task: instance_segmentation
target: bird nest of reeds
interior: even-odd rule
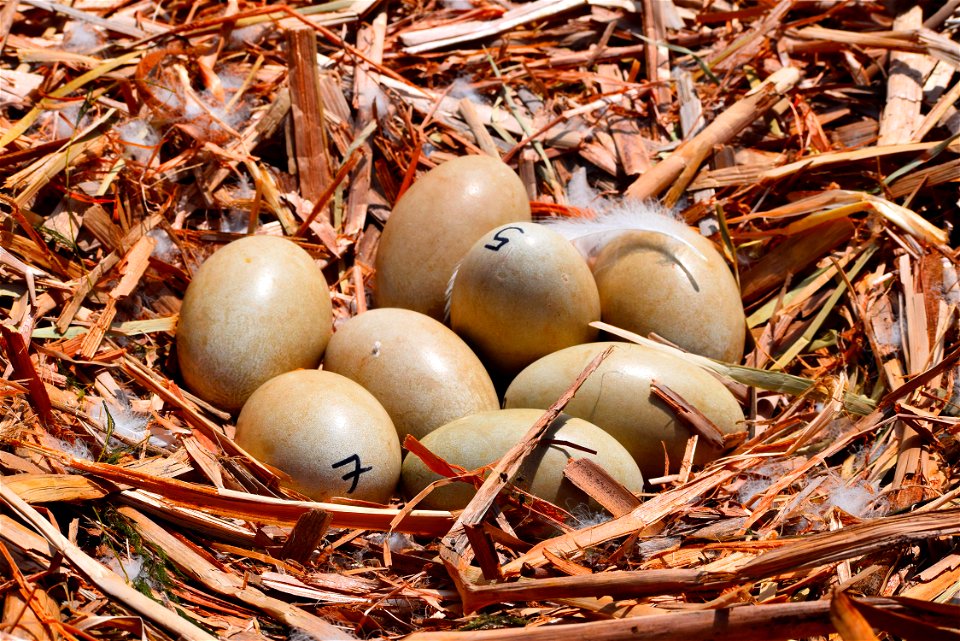
[[[304,639],[405,637],[422,641],[513,639],[960,639],[960,405],[956,237],[960,172],[960,2],[876,2],[865,0],[469,0],[306,3],[22,0],[0,7],[0,299],[2,306],[0,449],[0,639]],[[234,417],[192,395],[182,384],[173,349],[179,307],[193,272],[219,246],[249,233],[285,235],[310,252],[330,282],[335,325],[369,308],[377,241],[396,199],[426,170],[465,153],[497,155],[521,176],[536,219],[594,215],[571,191],[572,178],[605,197],[659,201],[715,242],[737,276],[750,330],[745,360],[711,365],[738,394],[747,417],[742,437],[712,464],[691,465],[697,430],[678,472],[653,478],[639,496],[583,472],[578,485],[595,500],[595,510],[571,515],[542,502],[517,501],[510,478],[575,385],[493,469],[463,512],[426,511],[397,499],[390,505],[308,501],[233,442]]]

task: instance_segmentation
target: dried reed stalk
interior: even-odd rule
[[[410,641],[511,641],[517,639],[528,641],[568,640],[588,638],[600,641],[619,641],[626,638],[647,641],[686,641],[692,638],[707,638],[718,641],[768,641],[793,639],[827,634],[835,630],[830,618],[830,601],[814,601],[812,602],[746,606],[713,610],[654,615],[608,621],[530,628],[490,630],[473,632],[419,632],[406,637]],[[866,603],[899,613],[906,611],[896,601],[885,599],[865,599]]]
[[[800,71],[791,67],[785,67],[772,74],[766,81],[718,116],[697,135],[677,148],[670,156],[637,179],[625,192],[628,197],[642,200],[656,197],[669,187],[669,192],[663,201],[669,206],[674,205],[692,180],[700,166],[718,146],[728,143],[744,129],[778,103],[800,80]]]

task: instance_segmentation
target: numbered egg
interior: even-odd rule
[[[596,426],[582,420],[561,414],[548,430],[543,441],[526,460],[514,481],[517,487],[567,510],[587,501],[587,497],[562,475],[569,459],[590,458],[600,465],[619,482],[632,492],[641,492],[643,481],[639,470],[630,456],[616,440]],[[447,461],[471,471],[494,463],[519,441],[544,413],[540,409],[509,409],[481,413],[461,418],[439,428],[425,437],[422,442],[430,451]],[[464,508],[475,493],[474,486],[459,482],[434,489],[419,506],[426,508],[454,510]],[[403,463],[402,476],[404,489],[408,496],[415,496],[428,485],[442,477],[429,470],[419,457],[409,454]],[[570,443],[592,450],[595,454],[565,444]],[[563,441],[567,443],[550,443],[546,441]]]
[[[341,497],[386,503],[392,495],[400,474],[401,450],[396,431],[386,411],[372,395],[356,383],[338,374],[312,369],[285,373],[266,382],[251,395],[240,413],[237,423],[236,442],[257,459],[282,471],[290,477],[293,488],[317,501],[326,501],[334,497]]]
[[[210,403],[230,411],[238,410],[253,391],[272,377],[297,368],[313,368],[317,366],[332,332],[331,302],[325,278],[310,256],[292,241],[274,236],[249,236],[230,243],[211,255],[196,272],[184,296],[176,337],[180,370],[188,388]]]
[[[423,175],[398,200],[383,230],[376,258],[375,297],[378,307],[400,307],[415,310],[440,320],[444,317],[446,287],[456,265],[476,239],[491,229],[509,222],[530,220],[530,209],[526,191],[518,176],[507,166],[498,160],[487,156],[466,156],[446,162]]]
[[[361,385],[375,396],[389,413],[402,441],[407,433],[419,439],[440,426],[461,417],[483,411],[499,409],[499,400],[490,378],[477,356],[454,332],[439,322],[423,314],[410,310],[394,308],[382,308],[368,311],[353,318],[338,328],[327,348],[324,360],[325,369],[348,377]]]
[[[603,321],[644,336],[653,332],[688,351],[728,362],[739,362],[743,355],[746,323],[739,288],[730,269],[710,241],[685,226],[678,226],[672,235],[646,231],[629,231],[605,245],[596,258],[592,271],[599,291]]]
[[[744,418],[741,408],[731,393],[712,375],[678,358],[639,345],[623,343],[595,343],[571,347],[546,356],[527,367],[514,379],[505,394],[505,407],[550,407],[592,360],[607,347],[613,346],[613,351],[588,378],[564,409],[566,413],[596,424],[617,439],[631,454],[646,478],[660,477],[665,471],[664,453],[669,457],[671,471],[678,471],[690,432],[663,403],[651,395],[650,384],[655,381],[673,390],[712,421],[724,434],[741,431]],[[700,439],[695,454],[695,463],[704,464],[722,454]]]
[[[452,328],[477,350],[483,360],[497,371],[513,374],[540,357],[566,347],[596,339],[597,331],[588,324],[600,319],[600,302],[597,288],[589,268],[577,250],[563,237],[547,227],[533,223],[518,223],[499,227],[480,238],[470,249],[459,266],[451,288],[450,319]]]

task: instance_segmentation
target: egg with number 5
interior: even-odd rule
[[[401,463],[401,448],[395,428],[387,412],[373,396],[358,384],[338,374],[317,370],[297,370],[272,378],[256,390],[245,403],[237,421],[236,442],[255,458],[280,470],[290,477],[293,488],[317,501],[326,501],[336,496],[384,503],[390,499],[398,481]]]
[[[450,320],[452,328],[466,340],[492,369],[504,373],[513,374],[540,357],[563,348],[594,340],[598,332],[588,324],[600,319],[600,301],[597,288],[588,266],[578,251],[562,236],[545,226],[533,223],[517,223],[499,227],[481,237],[468,251],[458,268],[451,287],[450,302]]]
[[[588,501],[587,497],[563,476],[564,469],[570,459],[589,458],[601,466],[614,478],[632,492],[641,492],[643,482],[639,469],[626,450],[613,438],[598,427],[580,419],[562,414],[548,429],[541,444],[527,457],[514,480],[517,487],[568,510]],[[471,471],[495,463],[514,446],[541,417],[544,412],[538,409],[509,409],[480,413],[458,419],[439,428],[425,437],[421,443],[433,453],[447,461]],[[425,508],[444,509],[463,509],[475,493],[473,485],[457,482],[433,490],[420,505]],[[442,476],[430,471],[418,456],[407,455],[402,468],[403,485],[407,494],[412,497]]]
[[[332,332],[331,300],[325,277],[309,255],[289,239],[271,236],[249,236],[227,244],[208,258],[195,273],[184,297],[176,337],[180,370],[188,388],[205,400],[229,411],[238,410],[254,390],[274,376],[299,368],[317,367]]]
[[[443,320],[446,288],[455,267],[474,241],[490,229],[509,222],[530,220],[531,215],[527,193],[519,177],[498,159],[486,156],[465,156],[446,162],[423,175],[398,199],[383,230],[377,253],[374,294],[378,307],[401,307],[421,312],[439,320]]]

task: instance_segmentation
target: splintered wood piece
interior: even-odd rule
[[[615,517],[620,517],[628,513],[640,505],[640,501],[626,488],[615,479],[600,465],[590,458],[585,457],[569,461],[564,470],[564,476],[572,483],[606,509]]]
[[[111,252],[96,265],[77,286],[71,300],[63,309],[56,323],[57,331],[62,334],[66,332],[86,298],[93,290],[101,279],[114,267],[120,262],[121,258],[117,253]]]
[[[710,572],[688,569],[662,569],[664,570],[615,571],[538,579],[523,579],[512,583],[469,586],[468,599],[464,601],[464,608],[472,612],[497,602],[512,601],[525,602],[580,597],[609,595],[614,598],[641,598],[650,596],[701,592],[719,590],[736,584],[738,577],[733,572]]]
[[[464,584],[463,573],[467,566],[469,559],[466,553],[471,542],[467,537],[464,528],[479,525],[493,504],[498,494],[517,474],[525,459],[539,444],[546,431],[586,380],[611,352],[613,348],[607,348],[590,362],[573,383],[530,429],[524,437],[500,459],[490,474],[455,522],[441,544],[441,557],[459,588]],[[482,551],[482,554],[492,553],[495,559],[495,551]]]
[[[889,67],[890,71],[887,81],[887,99],[880,120],[880,126],[877,144],[884,145],[906,143],[911,141],[920,121],[920,111],[923,99],[923,89],[922,80],[933,66],[932,61],[922,54],[907,52],[895,51],[890,54]],[[898,15],[894,21],[894,30],[903,32],[920,28],[923,20],[923,11],[922,6],[916,5]]]
[[[679,394],[667,386],[654,380],[650,385],[651,393],[667,405],[677,418],[692,431],[701,437],[712,447],[718,449],[724,449],[724,434],[712,421],[697,408],[691,405]]]
[[[381,64],[383,59],[387,22],[387,12],[381,12],[367,25],[361,26],[357,35],[358,49],[371,61],[371,65],[361,63],[355,67],[354,94],[357,105],[354,132],[358,134],[378,117],[384,115],[377,112],[387,107],[382,100],[378,104],[378,99],[384,95],[380,90],[378,84],[379,74],[372,66]],[[344,233],[350,235],[359,233],[365,225],[369,205],[373,163],[372,158],[372,146],[369,141],[365,141],[361,147],[363,154],[351,178],[344,224]]]
[[[878,641],[869,623],[853,604],[852,599],[842,591],[836,590],[831,598],[830,613],[831,620],[844,641]]]
[[[158,242],[152,237],[144,235],[137,240],[125,255],[119,266],[120,280],[110,293],[111,298],[121,299],[130,295],[137,286],[149,265],[149,259]]]
[[[649,46],[644,51],[645,67],[648,81],[652,84],[655,103],[660,110],[669,104],[671,96],[670,88],[667,84],[670,78],[670,63],[669,50],[661,44],[666,41],[666,29],[664,24],[663,7],[664,3],[653,0],[641,0],[643,19],[643,29],[646,42]]]
[[[54,641],[62,637],[55,631],[60,627],[61,619],[59,604],[45,590],[34,584],[29,584],[29,604],[17,590],[10,590],[6,593],[0,618],[0,627],[11,634],[11,639],[28,639],[32,641]]]
[[[292,526],[303,513],[312,508],[324,509],[333,516],[331,527],[379,530],[393,530],[428,535],[435,535],[448,530],[453,521],[452,513],[438,510],[413,510],[394,526],[390,522],[400,513],[398,509],[365,507],[274,498],[154,476],[119,466],[93,462],[61,455],[65,463],[79,470],[111,482],[144,490],[163,497],[176,505],[208,512],[227,518],[235,518],[283,526]]]
[[[150,231],[160,224],[163,218],[162,214],[153,214],[134,227],[122,238],[119,249],[109,253],[91,270],[80,279],[68,304],[65,305],[55,324],[58,332],[64,335],[89,294],[93,291],[101,279],[105,277],[107,273],[120,263],[122,259],[121,253],[124,253]]]
[[[481,119],[473,102],[470,98],[462,98],[458,104],[460,113],[470,128],[481,150],[486,154],[492,157],[499,159],[500,155],[492,137]]]
[[[738,38],[710,61],[711,68],[715,71],[728,71],[741,66],[756,58],[757,54],[767,43],[767,39],[771,31],[780,29],[785,16],[796,4],[797,0],[781,0],[759,20],[755,22],[748,32]]]
[[[960,508],[926,515],[915,521],[916,515],[903,515],[852,526],[839,530],[781,540],[778,547],[737,563],[729,571],[671,570],[615,571],[586,575],[530,580],[498,585],[470,585],[466,591],[465,608],[475,610],[500,601],[532,601],[577,596],[604,595],[637,597],[725,589],[738,584],[773,577],[785,572],[812,568],[858,557],[901,544],[900,535],[911,541],[950,536],[960,531]]]
[[[350,155],[339,169],[334,177],[330,179],[325,188],[317,197],[312,210],[304,219],[293,235],[302,237],[308,228],[312,228],[325,245],[335,256],[339,256],[340,253],[336,243],[336,232],[328,220],[323,220],[316,224],[315,220],[321,211],[325,210],[336,190],[362,158],[364,151],[360,148],[356,150]]]
[[[317,61],[317,39],[315,29],[300,27],[286,31],[286,39],[288,48],[289,76],[296,164],[300,182],[300,189],[303,197],[314,202],[325,190],[331,179],[331,165],[329,161],[326,129],[321,98],[319,71]]]
[[[634,176],[648,170],[651,166],[650,158],[643,141],[641,130],[636,118],[631,115],[616,115],[615,111],[609,118],[608,128],[616,148],[620,166],[625,174],[629,176]],[[601,87],[606,94],[614,94],[621,89],[623,82],[622,73],[616,64],[598,65],[598,74]],[[624,95],[622,101],[624,108],[632,108],[634,103],[629,96]]]
[[[94,500],[103,498],[108,494],[108,490],[90,479],[79,475],[59,474],[18,474],[4,477],[3,483],[25,501],[30,504],[66,501],[81,501]]]
[[[105,336],[117,313],[116,304],[116,299],[110,298],[96,321],[90,329],[84,336],[80,351],[81,355],[86,359],[92,359],[97,352]]]
[[[897,515],[849,526],[839,530],[806,535],[792,539],[790,544],[765,553],[737,569],[740,576],[769,577],[782,573],[826,565],[864,555],[893,546],[900,546],[909,541],[925,540],[945,536],[956,536],[960,531],[960,508],[936,512]]]
[[[640,618],[631,617],[585,623],[507,628],[470,632],[443,631],[435,632],[418,632],[405,637],[405,641],[570,641],[581,639],[590,639],[596,641],[618,641],[624,639],[639,641],[688,641],[692,639],[709,639],[713,641],[781,641],[825,635],[836,631],[830,619],[830,601],[823,601],[751,605],[695,611],[648,614]],[[865,598],[863,602],[883,607],[883,612],[907,612],[907,608],[893,599]]]
[[[6,354],[9,361],[13,367],[14,377],[20,380],[26,380],[31,400],[34,408],[44,425],[53,425],[52,405],[45,386],[29,355],[29,342],[23,336],[5,323],[0,323],[0,331],[2,335]]]
[[[506,12],[497,20],[478,20],[451,25],[405,32],[400,37],[406,52],[411,54],[422,53],[455,44],[484,38],[501,33],[515,27],[544,19],[586,4],[587,0],[537,0],[526,4],[518,5]]]
[[[749,125],[779,102],[800,80],[800,72],[794,67],[785,67],[772,74],[766,81],[719,115],[697,135],[677,148],[672,154],[639,177],[625,192],[628,197],[641,200],[658,197],[669,186],[670,190],[664,202],[669,206],[676,203],[683,192],[693,179],[700,166],[713,152],[716,146],[728,143]]]
[[[279,553],[281,559],[290,559],[296,561],[302,565],[307,565],[312,555],[323,539],[329,528],[332,521],[332,516],[324,510],[317,508],[311,508],[299,517],[288,538]]]
[[[661,492],[648,500],[626,515],[598,525],[581,529],[539,542],[528,552],[502,567],[505,575],[518,574],[525,565],[538,566],[547,563],[543,551],[547,549],[557,555],[578,554],[591,547],[605,542],[657,524],[680,505],[684,505],[725,482],[739,473],[736,469],[730,470],[714,470],[681,487]]]
[[[500,565],[492,537],[482,523],[478,525],[468,524],[464,525],[464,533],[474,553],[475,558],[486,580],[491,581],[501,580],[503,576],[500,569]]]
[[[93,234],[99,242],[112,251],[120,251],[123,237],[123,232],[111,219],[109,214],[100,204],[94,204],[84,211],[82,218],[82,222],[83,228]]]
[[[50,522],[3,484],[0,484],[0,499],[20,518],[27,522],[48,541],[51,547],[63,556],[107,597],[129,608],[177,636],[198,641],[216,641],[216,638],[182,617],[178,614],[139,592],[118,575],[87,554],[68,539]]]

